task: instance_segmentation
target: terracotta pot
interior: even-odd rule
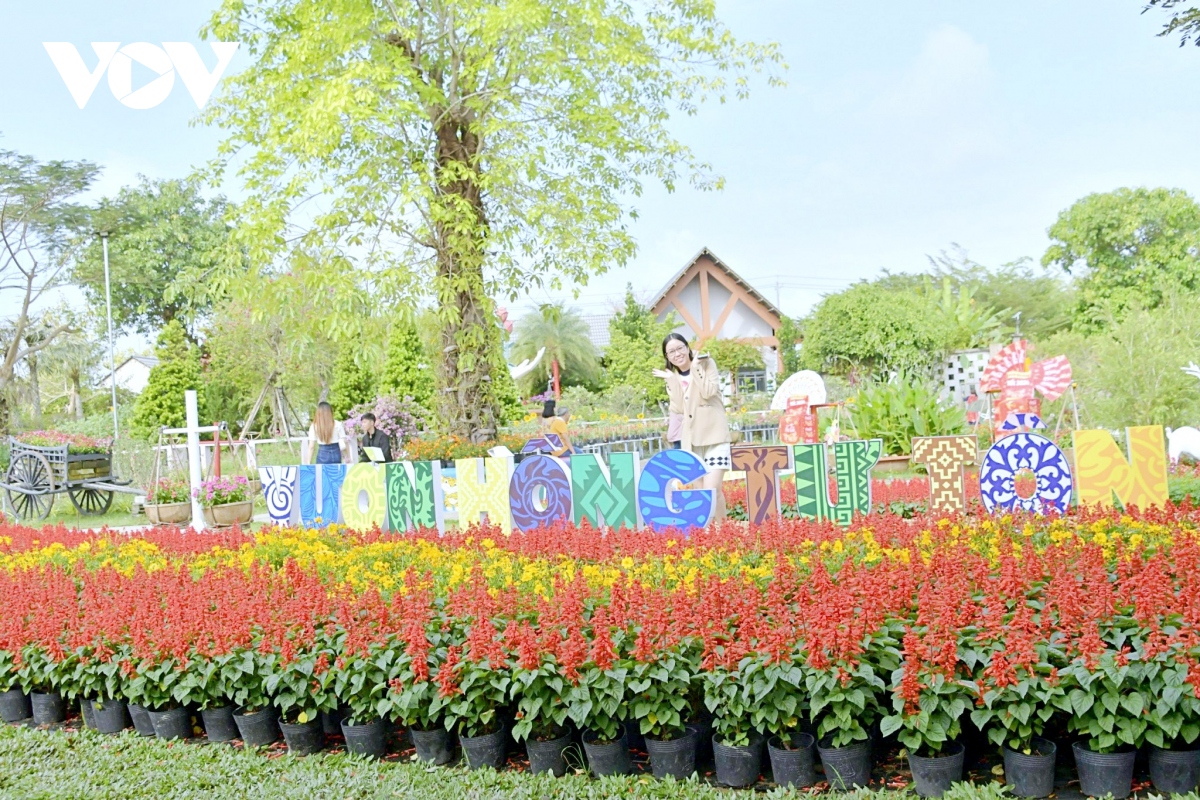
[[[155,524],[181,524],[191,521],[191,502],[159,504],[146,504],[144,508],[148,519]]]
[[[253,501],[247,501],[218,505],[204,508],[205,522],[212,527],[228,527],[236,523],[244,525],[250,522],[253,516]]]

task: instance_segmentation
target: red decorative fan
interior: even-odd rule
[[[1062,395],[1070,385],[1072,377],[1071,366],[1066,356],[1061,355],[1032,364],[1029,370],[1029,384],[1047,400],[1053,401]],[[980,381],[980,390],[987,392],[1003,391],[1006,385],[1006,376],[1011,372],[1024,372],[1025,368],[1027,344],[1025,340],[1018,340],[1002,348],[987,365]]]
[[[1004,377],[1008,372],[1024,368],[1026,353],[1026,340],[1017,340],[1004,347],[989,361],[980,380],[979,387],[982,392],[994,392],[1002,390],[1004,386]]]

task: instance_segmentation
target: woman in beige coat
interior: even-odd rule
[[[654,370],[654,374],[666,381],[669,398],[669,413],[682,417],[681,448],[696,454],[705,465],[708,474],[701,480],[701,488],[713,490],[715,498],[714,521],[725,519],[726,508],[722,489],[724,472],[731,468],[730,430],[721,395],[718,371],[714,361],[706,355],[695,355],[682,335],[672,332],[664,339],[662,347],[667,370]]]

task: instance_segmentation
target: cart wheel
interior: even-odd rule
[[[111,506],[114,494],[112,491],[106,491],[88,488],[79,488],[69,487],[68,492],[70,499],[80,514],[91,516],[101,515],[107,512]]]
[[[28,494],[6,489],[8,500],[18,517],[22,519],[44,519],[48,517],[53,504],[54,476],[49,463],[41,454],[26,452],[14,457],[7,473],[6,482],[13,485],[38,492],[37,494]]]

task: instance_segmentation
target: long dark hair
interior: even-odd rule
[[[670,332],[664,339],[662,343],[662,352],[665,364],[668,371],[679,371],[666,356],[666,352],[668,345],[672,340],[676,340],[685,344],[688,348],[688,352],[689,360],[694,360],[694,355],[685,337],[677,332]]]

